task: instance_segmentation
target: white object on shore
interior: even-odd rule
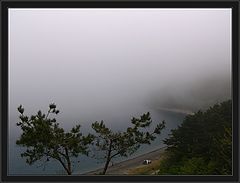
[[[146,165],[151,163],[151,160],[147,160],[149,159],[145,160],[144,159],[143,164],[147,164]]]

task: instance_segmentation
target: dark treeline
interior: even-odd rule
[[[192,115],[186,116],[182,124],[178,128],[171,131],[169,138],[164,140],[164,143],[168,146],[165,159],[161,163],[159,171],[159,174],[178,175],[232,175],[232,104],[231,99],[220,104],[217,104],[209,108],[205,111],[199,111]]]

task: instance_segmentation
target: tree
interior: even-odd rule
[[[172,130],[169,138],[165,139],[164,142],[168,147],[167,150],[168,157],[165,161],[161,163],[160,170],[160,174],[197,174],[224,175],[228,175],[232,174],[232,104],[231,100],[228,100],[219,104],[215,104],[205,111],[199,111],[192,115],[187,115],[180,126],[176,129]]]
[[[126,131],[122,132],[114,132],[107,127],[106,126],[103,121],[99,122],[97,121],[91,125],[96,133],[95,144],[96,150],[101,151],[104,153],[103,157],[101,158],[105,160],[105,165],[102,174],[106,174],[107,169],[112,159],[118,157],[127,157],[135,152],[139,148],[141,144],[150,144],[156,138],[155,134],[160,134],[161,130],[165,127],[165,122],[159,123],[156,127],[152,133],[143,130],[150,126],[152,122],[149,111],[148,113],[144,114],[139,118],[133,117],[131,121],[133,127],[129,127]]]
[[[60,112],[56,108],[56,104],[50,104],[47,114],[43,114],[40,109],[37,114],[30,117],[24,114],[24,109],[21,104],[18,108],[20,121],[16,125],[21,127],[22,133],[20,137],[16,142],[16,144],[27,148],[25,152],[20,155],[26,158],[26,162],[30,165],[38,161],[44,160],[44,164],[51,159],[55,159],[61,164],[68,175],[72,175],[72,163],[71,158],[76,157],[80,154],[88,155],[88,147],[93,141],[93,135],[89,134],[85,136],[80,132],[80,124],[73,127],[70,132],[65,132],[64,129],[59,127],[59,123],[57,123],[55,118],[50,118],[49,115],[56,115]]]

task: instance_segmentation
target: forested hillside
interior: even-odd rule
[[[169,138],[164,140],[164,143],[168,146],[166,154],[167,154],[167,158],[162,161],[160,165],[159,174],[180,175],[221,175],[232,174],[232,104],[231,99],[220,104],[216,104],[205,111],[199,111],[192,115],[188,115],[177,129],[171,131]]]

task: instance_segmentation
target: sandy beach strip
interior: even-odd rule
[[[143,165],[143,161],[147,159],[154,161],[160,159],[161,155],[162,155],[166,148],[167,147],[164,147],[157,149],[148,153],[138,156],[134,158],[117,163],[112,166],[109,166],[107,171],[106,175],[127,175],[129,170],[136,168]],[[85,173],[84,175],[95,175],[100,173],[101,171],[102,173],[103,168],[101,168],[99,169]]]

